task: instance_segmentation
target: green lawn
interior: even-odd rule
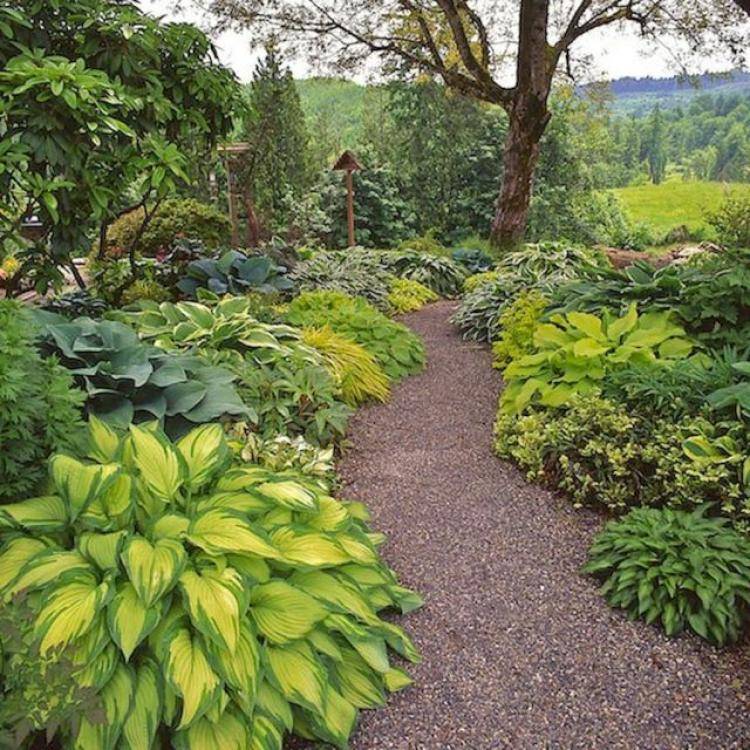
[[[750,192],[750,185],[739,183],[701,182],[686,182],[677,176],[657,185],[650,184],[616,189],[611,191],[620,198],[630,217],[636,221],[645,222],[658,234],[665,234],[675,227],[685,225],[692,231],[710,230],[705,220],[706,213],[716,209],[728,191],[735,190]]]

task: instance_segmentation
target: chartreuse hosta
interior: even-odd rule
[[[0,592],[5,605],[23,595],[35,614],[29,632],[43,659],[64,656],[74,664],[74,680],[99,692],[105,718],[102,724],[87,718],[57,731],[64,748],[148,750],[158,745],[195,750],[279,750],[287,731],[345,748],[359,709],[381,706],[387,693],[410,683],[407,673],[389,663],[388,646],[412,662],[420,657],[402,629],[379,618],[378,611],[391,606],[407,612],[421,605],[420,597],[399,585],[376,551],[381,537],[368,531],[363,507],[337,501],[297,474],[271,472],[254,465],[233,464],[220,425],[204,425],[173,444],[154,426],[133,426],[125,438],[93,418],[90,453],[85,460],[58,454],[50,460],[51,495],[0,507]],[[12,670],[17,654],[6,652],[5,669]]]

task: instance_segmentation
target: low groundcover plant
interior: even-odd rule
[[[411,661],[419,660],[415,648],[401,629],[376,613],[389,606],[408,611],[422,604],[417,595],[400,586],[375,548],[382,536],[369,532],[363,507],[334,500],[304,476],[234,462],[220,424],[201,425],[174,444],[153,424],[132,427],[124,438],[96,418],[90,419],[90,451],[85,460],[58,453],[50,460],[51,494],[0,508],[0,595],[3,608],[24,599],[33,612],[26,637],[43,660],[69,659],[74,681],[99,695],[102,716],[84,716],[48,727],[39,715],[37,728],[56,733],[62,747],[98,750],[113,748],[148,749],[156,744],[193,750],[279,750],[288,731],[345,748],[359,709],[382,705],[386,693],[409,685],[407,673],[389,663],[388,646]],[[24,657],[10,649],[3,655],[6,674]]]

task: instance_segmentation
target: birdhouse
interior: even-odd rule
[[[353,177],[353,172],[361,170],[362,168],[351,151],[345,150],[338,159],[333,167],[333,171],[344,171],[346,174],[347,198],[347,212],[348,234],[349,246],[352,247],[356,244],[355,239],[354,196]]]

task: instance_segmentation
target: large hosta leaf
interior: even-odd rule
[[[217,424],[207,424],[193,430],[177,442],[176,447],[183,459],[187,468],[186,485],[193,492],[197,491],[207,483],[226,462],[229,452],[221,425]]]
[[[330,574],[320,571],[296,572],[290,581],[293,585],[336,609],[350,613],[371,624],[378,623],[378,618],[376,614],[354,584]]]
[[[239,638],[234,653],[209,641],[206,645],[212,663],[225,681],[240,694],[243,707],[252,715],[260,672],[260,647],[254,630],[248,622],[243,622],[240,627]]]
[[[283,581],[277,580],[254,587],[250,596],[250,612],[260,631],[272,643],[281,644],[301,638],[313,629],[316,624],[327,616],[328,610],[309,595]]]
[[[11,584],[18,576],[25,564],[47,548],[46,544],[40,540],[24,537],[15,537],[8,542],[0,554],[0,591]]]
[[[119,665],[100,694],[106,719],[102,722],[94,723],[85,716],[81,721],[79,730],[75,745],[76,750],[112,750],[116,747],[126,719],[130,712],[133,699],[135,684],[131,670],[124,665]]]
[[[141,479],[154,494],[167,501],[173,500],[176,496],[185,479],[185,473],[178,454],[167,439],[162,435],[143,427],[131,426],[130,435],[134,465],[139,470]]]
[[[161,717],[161,692],[159,685],[161,678],[158,667],[153,661],[146,661],[138,667],[135,678],[135,687],[131,711],[124,725],[121,743],[124,750],[152,750],[155,737]]]
[[[191,569],[185,570],[179,581],[183,594],[183,599],[194,627],[220,647],[234,654],[240,637],[240,621],[241,609],[240,600],[243,586],[241,576],[233,569],[228,567],[220,572],[213,570],[198,571]]]
[[[121,556],[130,580],[145,606],[149,607],[166,593],[174,587],[187,562],[187,556],[181,543],[173,539],[163,538],[152,543],[144,537],[133,536],[126,543]]]
[[[250,750],[282,750],[282,734],[276,725],[269,719],[262,715],[256,715],[253,724],[251,732],[251,737]]]
[[[68,512],[65,504],[62,499],[56,496],[45,496],[30,499],[17,503],[0,506],[0,528],[15,528],[44,533],[64,530],[68,522]]]
[[[55,485],[62,498],[67,504],[72,521],[106,488],[107,484],[113,480],[119,469],[116,464],[101,465],[97,464],[86,464],[71,457],[59,453],[50,460],[50,468]]]
[[[35,623],[34,634],[41,639],[40,652],[44,654],[60,646],[64,647],[87,632],[94,622],[95,618],[108,601],[112,593],[111,584],[106,582],[99,584],[93,576],[82,576],[81,578],[62,585],[52,590],[46,598]]]
[[[288,526],[272,532],[271,539],[275,547],[277,547],[286,561],[315,567],[333,566],[348,562],[352,559],[332,538],[320,533],[306,531]]]
[[[294,510],[313,510],[317,508],[317,499],[315,494],[300,484],[292,481],[277,481],[273,482],[266,482],[258,485],[255,489],[262,495],[274,501],[279,504]]]
[[[284,646],[273,647],[269,646],[266,650],[266,658],[273,681],[288,701],[320,713],[324,711],[324,706],[327,678],[325,670],[310,647],[302,641]]]
[[[127,661],[135,649],[153,630],[159,623],[163,611],[163,607],[161,602],[148,607],[144,604],[131,583],[123,583],[108,606],[108,626],[114,642],[118,645]]]
[[[189,729],[183,731],[176,739],[176,747],[180,750],[248,750],[250,738],[247,725],[241,717],[231,711],[225,710],[216,722],[205,718],[198,719]]]
[[[211,554],[235,553],[240,554],[250,554],[268,558],[280,558],[279,552],[265,535],[243,519],[239,513],[221,508],[206,510],[192,521],[188,530],[188,538],[191,543]]]
[[[166,651],[166,676],[173,689],[182,698],[183,704],[179,728],[185,728],[211,708],[217,699],[221,690],[221,681],[210,665],[199,636],[190,632],[189,628],[177,628],[171,635]]]
[[[21,569],[20,574],[12,585],[4,592],[7,597],[11,597],[22,591],[31,591],[45,586],[60,579],[65,573],[93,573],[92,565],[77,551],[69,551],[52,548],[47,548],[35,556]]]

